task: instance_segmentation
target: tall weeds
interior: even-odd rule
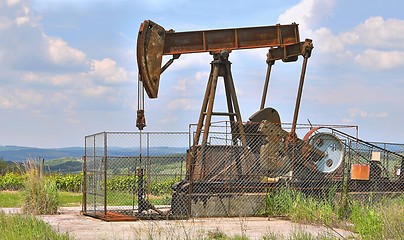
[[[273,192],[269,193],[267,199],[267,214],[270,216],[283,216],[295,222],[306,223],[324,224],[329,227],[343,227],[354,231],[357,235],[358,239],[404,239],[404,194],[395,198],[388,197],[382,200],[363,202],[351,199],[350,201],[337,201],[332,192],[323,198],[307,196],[301,192],[286,187]]]
[[[49,214],[56,214],[59,206],[59,196],[57,191],[57,187],[55,181],[50,178],[44,178],[41,172],[37,161],[33,160],[27,160],[24,166],[26,172],[27,178],[25,185],[24,195],[24,199],[22,209],[23,213],[36,215]]]
[[[331,224],[337,217],[332,202],[328,199],[322,199],[306,196],[300,192],[287,187],[286,187],[274,192],[268,194],[267,203],[267,214],[271,216],[283,216],[289,218],[294,221],[312,223],[318,223]]]

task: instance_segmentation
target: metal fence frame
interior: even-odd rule
[[[252,126],[255,130],[260,128],[259,136],[254,133],[246,133],[249,140],[248,152],[255,152],[255,155],[244,151],[238,134],[228,122],[212,123],[208,146],[191,147],[194,133],[194,125],[190,126],[189,132],[102,132],[85,137],[84,177],[83,186],[83,213],[109,221],[160,218],[179,218],[225,216],[247,216],[263,214],[266,207],[268,194],[284,187],[286,182],[289,188],[311,195],[328,194],[331,190],[342,199],[355,198],[370,194],[383,196],[402,193],[404,189],[404,174],[399,173],[404,167],[404,144],[372,143],[359,140],[356,126],[299,125],[296,129],[297,136],[304,139],[304,133],[311,132],[310,139],[327,142],[329,134],[337,137],[342,144],[325,146],[343,152],[342,162],[329,174],[325,164],[334,169],[334,163],[322,163],[316,162],[313,166],[324,171],[320,174],[312,174],[309,166],[303,167],[307,144],[299,140],[288,155],[281,156],[270,148],[265,147],[269,143],[283,143],[284,139],[269,139],[282,136],[291,125],[283,123],[278,135],[264,131],[266,126]],[[271,167],[274,162],[263,163],[262,155],[269,159],[275,156],[279,159],[290,159],[290,153],[298,155],[297,162],[291,162],[274,170]],[[120,177],[127,181],[125,186],[117,187],[111,184]],[[160,152],[156,146],[176,149],[175,153]],[[193,166],[187,166],[192,156],[199,161]],[[122,199],[131,200],[131,204],[123,203]],[[312,138],[320,133],[321,139]],[[266,165],[266,173],[261,169]],[[330,137],[332,145],[335,139]]]

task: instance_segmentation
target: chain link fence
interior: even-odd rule
[[[282,209],[297,193],[317,198],[342,199],[365,196],[370,193],[382,196],[401,194],[404,189],[403,165],[404,145],[396,144],[365,142],[357,138],[357,126],[322,126],[298,125],[295,134],[290,134],[291,126],[287,124],[254,123],[250,122],[244,124],[243,130],[228,122],[212,123],[206,144],[194,143],[195,126],[191,126],[189,132],[165,133],[134,132],[130,133],[105,132],[87,136],[85,142],[84,184],[83,189],[83,212],[87,215],[98,217],[107,220],[122,220],[166,218],[177,218],[227,216],[282,215]]]
[[[189,133],[149,133],[127,132],[103,132],[85,137],[85,151],[83,193],[83,212],[88,215],[97,217],[107,220],[119,220],[132,219],[123,216],[135,217],[152,217],[151,212],[162,214],[168,210],[171,203],[172,185],[185,177],[185,165],[186,151],[189,145]]]

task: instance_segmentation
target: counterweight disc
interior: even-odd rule
[[[334,135],[330,133],[323,133],[319,132],[321,133],[317,133],[310,138],[309,139],[309,144],[321,151],[325,153],[325,155],[317,161],[315,162],[318,171],[325,173],[331,173],[335,171],[339,167],[340,167],[343,161],[344,153],[344,148],[343,144],[339,138]]]

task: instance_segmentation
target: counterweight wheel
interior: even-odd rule
[[[309,144],[321,151],[324,152],[324,156],[314,162],[317,166],[317,170],[323,173],[331,173],[338,169],[341,165],[343,161],[344,153],[344,146],[340,139],[334,135],[330,133],[325,133],[319,132],[314,135],[308,139]]]

